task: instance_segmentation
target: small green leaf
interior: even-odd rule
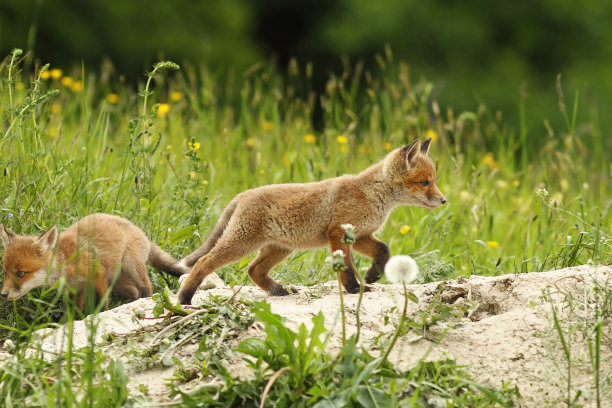
[[[268,347],[262,339],[258,338],[248,338],[239,344],[236,350],[243,353],[257,358],[264,357],[267,353]]]
[[[409,300],[410,300],[416,304],[420,303],[418,298],[415,294],[411,292],[407,292],[407,296]]]
[[[170,245],[173,246],[180,242],[181,242],[192,237],[196,229],[196,225],[190,225],[176,232],[169,237]]]

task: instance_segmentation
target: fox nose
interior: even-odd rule
[[[441,203],[444,204],[447,202],[446,198],[444,197],[441,198]]]
[[[8,295],[8,291],[4,291],[4,290],[0,293],[3,297],[7,297]]]

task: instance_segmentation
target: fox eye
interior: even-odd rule
[[[23,271],[19,271],[18,270],[17,275],[19,278],[23,278],[26,274],[27,273]]]
[[[420,184],[423,186],[427,186],[429,185],[429,181],[427,180],[424,180],[420,181]]]

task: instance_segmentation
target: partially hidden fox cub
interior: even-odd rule
[[[33,288],[52,284],[63,276],[76,292],[76,304],[83,311],[86,290],[93,285],[98,298],[104,296],[118,272],[117,279],[111,291],[129,301],[152,295],[152,286],[146,270],[147,262],[158,269],[176,276],[188,273],[189,269],[179,264],[175,259],[149,240],[142,230],[124,218],[106,214],[93,214],[85,217],[60,234],[55,225],[38,237],[17,235],[0,224],[0,233],[5,250],[3,258],[5,279],[1,294],[9,299],[18,299]]]
[[[269,185],[246,191],[236,196],[226,207],[208,239],[201,247],[181,261],[184,266],[193,267],[177,294],[181,304],[190,304],[195,291],[206,276],[226,264],[239,260],[257,249],[260,253],[249,266],[248,274],[257,285],[271,295],[288,295],[288,291],[268,276],[270,270],[296,249],[318,248],[329,245],[332,251],[343,250],[346,265],[351,265],[349,248],[341,241],[344,234],[343,224],[353,224],[356,238],[353,249],[374,259],[365,277],[367,283],[375,282],[383,275],[384,267],[390,256],[388,246],[372,235],[385,223],[392,208],[402,205],[411,205],[433,209],[447,201],[436,185],[436,173],[434,164],[427,155],[431,142],[430,138],[421,143],[418,139],[391,152],[381,161],[356,175],[347,175],[311,183]],[[359,293],[359,284],[353,270],[349,267],[341,273],[342,284],[349,293]]]

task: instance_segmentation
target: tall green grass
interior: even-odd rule
[[[431,154],[438,166],[438,184],[450,203],[433,211],[408,207],[395,210],[378,236],[390,244],[392,254],[411,253],[418,259],[426,281],[470,274],[490,275],[542,270],[585,263],[611,263],[611,250],[610,146],[598,125],[596,108],[576,95],[572,101],[565,99],[559,78],[560,115],[566,119],[566,128],[556,129],[522,109],[520,130],[507,125],[502,114],[482,104],[472,113],[439,108],[432,95],[433,85],[425,80],[414,81],[406,64],[393,61],[390,54],[378,56],[378,69],[366,72],[362,65],[346,65],[343,74],[331,75],[322,95],[311,89],[312,67],[291,63],[286,73],[268,64],[259,64],[242,73],[189,65],[180,68],[168,63],[157,64],[134,89],[108,64],[96,74],[82,66],[69,73],[44,66],[34,72],[22,71],[23,56],[16,51],[0,64],[0,222],[18,233],[36,234],[57,223],[61,231],[92,211],[123,215],[144,229],[152,239],[178,258],[200,246],[226,203],[241,190],[272,183],[313,181],[346,173],[356,173],[382,158],[389,150],[418,138],[434,137]],[[73,351],[48,365],[42,355],[16,355],[19,365],[2,371],[2,394],[7,406],[28,400],[32,405],[65,406],[101,401],[100,406],[115,406],[125,401],[125,374],[119,363],[103,358],[95,348]],[[41,289],[14,304],[0,299],[0,336],[15,338],[18,352],[34,330],[74,319],[73,309],[55,289]],[[283,282],[308,285],[335,277],[325,265],[326,251],[299,252],[275,270]],[[249,258],[221,270],[222,277],[230,284],[248,282],[245,273]],[[178,287],[174,279],[152,273],[155,287]],[[585,109],[592,115],[589,122],[577,123],[575,111]],[[358,256],[357,268],[365,268],[370,261]]]
[[[382,158],[390,150],[417,138],[434,137],[431,155],[437,164],[439,185],[449,204],[435,210],[407,207],[396,209],[378,235],[390,245],[392,254],[413,253],[431,279],[473,274],[489,275],[535,271],[590,262],[611,263],[611,185],[610,146],[597,122],[597,110],[576,93],[574,99],[564,98],[559,78],[560,115],[568,120],[566,128],[553,129],[545,118],[533,118],[523,111],[520,130],[507,125],[502,114],[482,104],[474,112],[458,112],[438,106],[432,96],[433,84],[412,78],[408,65],[393,61],[390,53],[378,57],[378,69],[366,72],[362,65],[347,65],[341,75],[332,74],[322,95],[311,90],[312,67],[291,63],[286,73],[269,64],[258,64],[243,72],[213,70],[205,66],[184,65],[180,71],[165,71],[168,65],[156,66],[135,89],[107,64],[97,74],[82,66],[69,73],[45,68],[32,72],[22,72],[22,55],[8,55],[0,67],[0,124],[0,222],[19,233],[37,233],[56,223],[62,230],[86,214],[99,211],[123,215],[142,227],[152,239],[178,258],[190,252],[204,240],[222,209],[239,191],[271,183],[315,181],[345,173],[356,173]],[[334,278],[322,265],[325,251],[310,251],[294,255],[288,264],[279,265],[276,273],[286,282],[310,284]],[[221,271],[228,283],[242,281],[248,258]],[[578,124],[575,112],[582,108],[590,113],[591,121]],[[364,267],[369,261],[358,257],[357,267]],[[4,302],[2,316],[12,309]],[[538,189],[546,189],[547,195],[536,196]],[[157,288],[162,277],[154,274]]]

